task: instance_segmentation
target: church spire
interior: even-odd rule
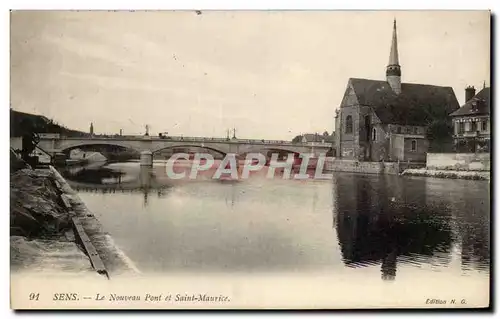
[[[398,65],[399,67],[398,49],[397,46],[397,32],[396,19],[394,19],[393,30],[392,40],[391,47],[389,63],[389,65]]]
[[[397,94],[401,93],[401,68],[399,64],[399,60],[397,42],[397,34],[396,19],[394,19],[392,40],[389,61],[389,63],[386,69],[386,75],[387,81],[395,93]]]

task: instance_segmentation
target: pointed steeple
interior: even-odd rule
[[[394,19],[393,27],[393,31],[390,55],[389,59],[389,63],[386,69],[386,75],[387,81],[395,93],[397,94],[401,93],[401,68],[399,64],[399,60],[397,42],[397,34],[396,19]]]
[[[391,47],[389,62],[388,66],[389,65],[399,65],[398,49],[397,44],[397,32],[396,19],[394,19],[393,30],[392,40]]]

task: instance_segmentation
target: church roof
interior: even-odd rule
[[[490,114],[490,88],[484,88],[477,94],[471,99],[465,103],[462,107],[450,114],[450,116],[456,116],[479,115],[483,115]]]
[[[451,87],[446,87],[422,84],[402,83],[400,94],[394,93],[387,81],[354,78],[349,79],[358,102],[361,105],[371,106],[382,123],[387,124],[414,125],[420,125],[424,126],[436,119],[444,119],[452,112],[458,109],[459,105],[453,90]]]

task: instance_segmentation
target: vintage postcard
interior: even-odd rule
[[[490,11],[37,11],[15,10],[10,13],[10,261],[11,309],[343,309],[488,308],[490,304],[490,131]]]

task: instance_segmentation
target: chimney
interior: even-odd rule
[[[468,86],[465,90],[465,102],[467,102],[471,100],[475,95],[476,94],[476,90],[475,90],[474,86]]]

